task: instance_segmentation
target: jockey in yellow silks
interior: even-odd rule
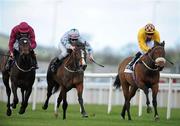
[[[133,70],[133,65],[139,57],[143,54],[147,53],[149,49],[151,49],[154,45],[154,41],[161,43],[160,42],[160,36],[158,31],[156,30],[154,25],[150,23],[148,23],[148,24],[144,26],[144,27],[139,30],[138,35],[138,40],[139,50],[128,65],[127,64],[126,71],[127,72],[132,72]]]

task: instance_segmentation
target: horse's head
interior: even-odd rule
[[[85,70],[87,66],[86,61],[86,55],[85,44],[79,43],[74,44],[76,45],[72,45],[75,46],[75,50],[71,52],[71,54],[70,58],[65,66],[68,66],[68,69],[71,63],[71,69],[70,67],[71,71],[77,72],[79,71],[83,71]]]
[[[148,54],[150,58],[154,63],[157,68],[161,71],[164,67],[166,62],[165,55],[165,49],[164,48],[165,42],[164,41],[161,43],[154,42],[156,43],[154,43],[154,47],[148,51]]]
[[[25,55],[29,54],[31,49],[30,45],[30,41],[27,37],[24,37],[20,38],[18,42],[19,42],[19,51],[20,55]]]

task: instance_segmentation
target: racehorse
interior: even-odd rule
[[[17,88],[19,88],[21,89],[22,99],[21,108],[20,106],[19,114],[24,114],[27,106],[28,106],[28,100],[30,95],[32,91],[32,87],[35,79],[35,70],[33,66],[33,60],[31,52],[30,43],[29,39],[23,37],[18,41],[19,47],[19,51],[15,50],[14,51],[15,58],[14,59],[14,63],[13,63],[11,68],[10,71],[9,71],[4,68],[2,72],[2,76],[3,82],[6,88],[6,92],[8,97],[7,106],[7,113],[5,113],[9,116],[11,116],[12,112],[11,107],[15,109],[19,101],[18,99],[17,92]],[[10,105],[10,100],[11,90],[12,88],[13,95],[14,97],[12,105],[11,103]],[[11,88],[10,88],[9,82],[9,78],[11,81]]]
[[[165,56],[165,52],[164,47],[165,43],[163,42],[159,44],[160,43],[155,42],[154,45],[154,47],[152,48],[137,61],[134,67],[134,72],[132,73],[125,73],[124,71],[127,64],[131,61],[132,57],[129,57],[123,60],[119,65],[118,71],[118,75],[116,77],[116,81],[115,79],[114,86],[119,89],[122,84],[122,88],[125,100],[123,108],[121,114],[122,118],[125,119],[125,112],[127,111],[128,116],[128,120],[131,120],[130,109],[130,101],[131,99],[135,94],[138,88],[142,89],[144,92],[146,96],[147,102],[146,102],[148,109],[147,107],[147,111],[150,109],[149,104],[150,104],[148,96],[149,90],[147,89],[151,88],[152,92],[152,98],[153,98],[152,102],[154,109],[154,117],[156,121],[157,119],[158,121],[159,117],[157,110],[157,96],[159,87],[158,82],[159,84],[160,73],[161,69],[162,71],[164,67],[166,62]]]
[[[64,59],[61,65],[59,65],[59,66],[56,73],[53,73],[50,68],[50,67],[54,59],[51,62],[48,69],[47,74],[47,81],[48,85],[47,92],[47,98],[44,104],[43,108],[45,111],[48,107],[48,105],[49,99],[52,94],[52,92],[54,93],[58,91],[58,89],[60,89],[60,93],[58,98],[57,101],[57,109],[58,109],[62,100],[63,100],[62,108],[63,110],[63,119],[66,119],[66,112],[68,105],[66,98],[67,96],[67,92],[73,88],[76,88],[78,97],[78,99],[81,109],[81,113],[83,117],[88,117],[88,116],[84,108],[82,95],[83,91],[83,84],[84,72],[86,68],[86,56],[85,45],[81,43],[77,44],[73,46],[75,46],[75,50],[74,51],[70,51],[69,55],[65,58]]]

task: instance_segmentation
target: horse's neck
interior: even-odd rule
[[[29,55],[25,55],[27,56],[19,56],[16,61],[18,65],[23,67],[27,67],[31,66],[32,60],[31,61],[31,56]]]
[[[144,67],[146,67],[146,69],[144,69],[144,71],[149,73],[153,73],[158,71],[153,71],[153,70],[150,70],[150,69],[156,69],[155,63],[151,57],[151,54],[147,54],[143,56],[140,58],[141,63]],[[146,64],[145,66],[144,63]],[[142,62],[144,62],[143,64]],[[147,68],[148,66],[149,68]],[[149,68],[151,68],[149,69]],[[146,66],[147,65],[147,66]]]

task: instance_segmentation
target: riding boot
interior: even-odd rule
[[[6,65],[5,66],[5,70],[10,71],[11,67],[13,63],[13,59],[11,58],[10,57],[7,61]]]
[[[54,73],[56,73],[58,66],[59,62],[60,62],[59,58],[56,58],[52,63],[50,69],[51,67],[51,71]]]
[[[141,55],[141,52],[138,52],[135,56],[134,58],[133,56],[133,60],[132,58],[131,63],[130,61],[126,68],[127,69],[131,70],[132,72],[133,70],[133,65],[136,61]]]

